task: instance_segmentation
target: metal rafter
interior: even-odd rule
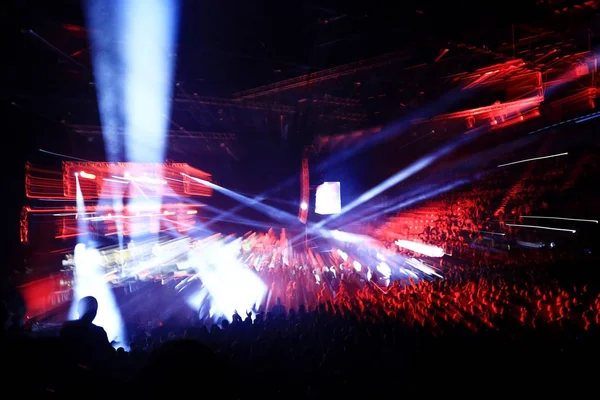
[[[235,93],[234,97],[239,100],[250,99],[265,96],[269,94],[276,93],[325,81],[349,75],[398,62],[410,60],[411,57],[404,54],[390,53],[381,56],[355,62],[332,68],[308,74],[282,81]]]
[[[225,133],[217,132],[191,131],[169,130],[169,138],[182,139],[220,140],[218,141],[231,140],[236,140],[236,134],[229,132]],[[100,126],[86,125],[67,125],[70,129],[79,134],[86,135],[102,135],[102,129]],[[124,135],[124,133],[121,129],[118,134]]]
[[[266,103],[262,102],[246,101],[242,101],[229,99],[194,96],[190,96],[186,98],[179,97],[173,98],[173,102],[179,103],[205,105],[221,107],[227,107],[247,109],[267,111],[292,114],[296,113],[295,107],[287,105]]]

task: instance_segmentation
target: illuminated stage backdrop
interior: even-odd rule
[[[45,202],[43,207],[25,206],[22,211],[20,232],[22,243],[29,243],[31,223],[31,217],[36,216],[36,226],[41,229],[51,223],[52,228],[43,228],[52,232],[55,239],[66,239],[76,237],[80,235],[77,225],[78,210],[75,204],[78,179],[83,196],[87,203],[84,214],[78,219],[84,219],[91,232],[96,235],[109,236],[118,234],[117,223],[122,224],[123,233],[128,236],[136,223],[140,223],[148,220],[159,221],[152,233],[169,230],[184,232],[192,228],[198,219],[198,209],[204,205],[197,202],[189,203],[181,203],[180,198],[201,197],[208,197],[212,195],[212,189],[193,178],[211,181],[211,175],[184,163],[146,164],[138,163],[74,162],[63,162],[62,171],[41,168],[26,164],[26,196],[33,200],[61,201],[60,206]],[[171,200],[154,212],[141,212],[132,208],[128,201],[121,209],[115,209],[113,204],[104,204],[101,199],[111,199],[113,195],[123,196],[129,199],[159,197]]]
[[[77,173],[84,199],[112,198],[113,195],[123,193],[125,197],[134,198],[139,196],[152,197],[182,197],[199,196],[208,197],[212,195],[212,189],[189,177],[210,181],[212,175],[183,163],[149,164],[126,163],[86,162],[63,162],[62,172],[40,169],[27,164],[26,177],[26,194],[28,198],[37,199],[75,199],[77,187],[76,180]],[[123,186],[127,186],[127,190],[123,191]]]

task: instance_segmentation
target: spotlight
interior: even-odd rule
[[[301,202],[300,208],[303,210],[307,210],[308,208],[308,204],[304,202],[302,204]]]

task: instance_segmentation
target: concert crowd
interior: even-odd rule
[[[595,364],[600,352],[600,287],[596,279],[595,256],[587,252],[557,252],[547,246],[540,249],[510,248],[508,244],[520,231],[507,229],[504,222],[549,207],[545,201],[558,191],[568,195],[570,177],[562,177],[559,184],[553,171],[533,175],[542,177],[546,185],[524,179],[518,187],[550,187],[549,191],[519,189],[498,200],[501,191],[492,189],[494,180],[462,191],[459,202],[452,194],[425,205],[426,210],[436,209],[437,216],[415,234],[421,242],[442,246],[453,255],[437,260],[441,278],[407,276],[384,284],[376,273],[370,277],[346,264],[325,268],[322,263],[282,264],[256,270],[269,289],[269,299],[258,312],[241,312],[226,319],[200,318],[196,311],[169,313],[149,302],[125,318],[131,341],[115,350],[103,329],[92,324],[98,305],[92,297],[81,303],[81,320],[66,322],[55,336],[25,330],[21,314],[2,304],[2,339],[5,387],[18,394],[60,398],[75,395],[97,398],[109,396],[191,396],[214,395],[224,398],[313,398],[365,396],[531,396],[586,395],[594,391]],[[406,257],[419,256],[393,246],[393,240],[401,237],[394,217],[382,229],[392,235],[379,238],[393,254]],[[271,232],[256,235],[257,241],[278,247],[278,239]],[[497,227],[508,234],[503,238],[485,237]],[[345,250],[360,253],[362,245],[353,245]]]
[[[597,334],[600,322],[600,287],[557,278],[566,267],[581,270],[587,266],[541,264],[497,264],[485,257],[482,264],[456,259],[446,265],[444,280],[407,279],[395,281],[387,288],[352,273],[315,283],[316,302],[303,303],[300,290],[289,290],[308,283],[310,273],[300,274],[292,268],[271,270],[271,287],[282,286],[277,292],[284,294],[261,313],[234,315],[231,323],[225,319],[214,323],[200,319],[190,313],[187,318],[167,319],[148,324],[137,323],[131,331],[130,351],[112,348],[104,332],[85,319],[64,325],[59,337],[38,337],[24,331],[14,320],[3,333],[5,376],[24,393],[59,396],[74,394],[97,397],[119,393],[146,393],[151,396],[217,391],[220,397],[235,398],[290,396],[296,398],[322,398],[326,396],[403,394],[408,396],[487,393],[554,394],[564,390],[591,390],[591,375],[599,348]],[[10,317],[5,307],[2,316],[5,323]],[[87,304],[93,315],[95,306]]]

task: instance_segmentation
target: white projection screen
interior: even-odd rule
[[[323,215],[337,214],[341,213],[341,205],[340,182],[325,182],[317,187],[316,192],[315,213]]]

